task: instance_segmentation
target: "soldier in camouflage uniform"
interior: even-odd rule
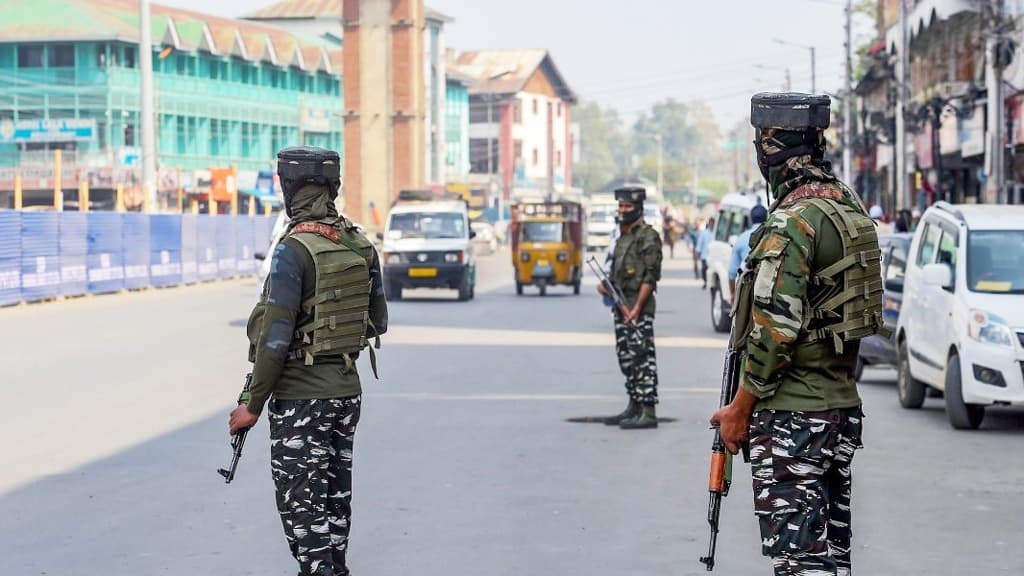
[[[352,440],[360,417],[361,384],[354,362],[367,343],[387,330],[387,312],[377,253],[361,231],[337,212],[334,204],[340,185],[338,153],[318,148],[299,147],[283,149],[278,156],[278,168],[290,223],[285,236],[274,251],[271,270],[259,302],[249,319],[250,359],[254,364],[250,391],[230,416],[231,433],[253,426],[269,398],[272,474],[276,489],[277,506],[290,550],[299,565],[299,576],[341,576],[350,574],[346,564],[351,511]],[[369,352],[375,369],[373,348]]]
[[[629,309],[628,315],[613,307],[617,354],[620,368],[626,380],[625,385],[629,398],[627,408],[620,414],[606,418],[603,423],[626,429],[657,428],[655,406],[658,402],[657,389],[657,370],[654,337],[655,289],[661,276],[662,244],[655,228],[642,220],[645,188],[627,187],[615,190],[615,197],[619,203],[618,218],[621,233],[613,249],[611,280],[621,291]],[[599,285],[599,292],[604,293],[604,285]]]
[[[882,331],[880,257],[875,229],[858,196],[832,174],[830,164],[823,159],[825,144],[823,133],[829,122],[829,97],[798,94],[757,94],[752,100],[751,122],[756,129],[757,160],[774,196],[768,219],[753,236],[745,273],[739,282],[732,337],[737,350],[744,354],[741,384],[733,402],[712,416],[732,454],[749,434],[756,514],[760,527],[763,554],[772,558],[775,575],[823,576],[851,574],[851,463],[855,451],[861,447],[863,413],[854,375],[860,338]]]

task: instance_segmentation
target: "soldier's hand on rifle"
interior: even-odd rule
[[[624,322],[628,324],[635,324],[640,315],[640,311],[638,307],[634,307],[630,309],[624,319]]]
[[[603,296],[610,296],[610,294],[608,290],[603,282],[599,282],[597,286],[597,292]]]
[[[229,422],[230,434],[235,435],[241,430],[252,427],[258,421],[258,416],[248,411],[247,404],[241,403],[231,412]]]
[[[732,402],[716,411],[711,418],[711,425],[719,428],[721,438],[730,454],[737,454],[741,446],[748,438],[750,421],[757,398],[741,387],[737,391]]]

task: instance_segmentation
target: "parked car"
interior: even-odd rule
[[[497,250],[498,241],[495,229],[490,223],[483,221],[471,222],[471,229],[477,234],[473,240],[474,244],[482,249],[484,254],[490,254]]]
[[[878,335],[871,336],[861,341],[856,372],[856,379],[860,380],[864,366],[897,366],[896,343],[896,328],[903,298],[903,286],[908,254],[913,235],[908,233],[881,235],[879,241],[881,255],[881,269],[884,282],[883,305],[883,318],[885,326],[891,331],[889,338]]]
[[[588,210],[586,234],[586,251],[605,251],[609,249],[618,227],[615,221],[617,209],[617,203],[612,194],[591,196]]]
[[[708,250],[708,262],[707,279],[711,297],[711,323],[716,332],[729,332],[731,325],[730,317],[732,294],[730,289],[728,271],[732,256],[732,248],[740,234],[750,226],[750,210],[761,202],[760,196],[753,193],[731,193],[722,198],[716,218],[713,238]]]
[[[948,418],[954,429],[975,429],[981,424],[987,406],[1024,404],[1024,223],[1024,206],[992,205],[954,205],[938,202],[924,213],[912,240],[904,284],[904,297],[897,325],[898,384],[899,400],[903,408],[916,409],[923,404],[928,386],[943,391]]]
[[[267,277],[269,276],[271,264],[272,255],[278,244],[282,239],[287,228],[289,219],[285,211],[281,210],[272,228],[270,245],[264,251],[256,249],[253,256],[257,259],[261,261],[258,269],[256,287],[258,292],[257,299],[261,297]]]

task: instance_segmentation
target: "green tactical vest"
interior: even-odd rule
[[[371,325],[369,310],[371,285],[370,270],[372,259],[372,245],[363,235],[353,231],[346,221],[342,220],[343,228],[319,222],[307,222],[296,225],[287,234],[307,248],[315,264],[315,288],[312,297],[302,303],[302,311],[312,320],[297,328],[289,352],[290,358],[303,359],[306,365],[312,365],[321,357],[343,357],[351,363],[351,355],[367,347],[366,329]]]
[[[809,198],[804,200],[822,211],[838,230],[842,243],[843,258],[811,276],[810,284],[819,287],[817,293],[809,303],[809,316],[807,320],[807,341],[813,342],[831,339],[837,354],[842,354],[844,342],[856,341],[871,335],[888,333],[883,324],[882,307],[882,295],[883,285],[880,262],[881,255],[874,222],[866,215],[848,205],[825,198]]]

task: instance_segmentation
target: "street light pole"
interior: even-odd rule
[[[816,92],[816,71],[815,46],[809,46],[811,63],[811,92],[814,93]],[[846,29],[848,30],[847,34],[849,39],[849,27]]]
[[[778,44],[808,49],[810,53],[811,73],[811,93],[816,93],[816,50],[815,46],[785,41],[778,38],[774,38],[773,41]]]
[[[848,186],[852,186],[852,143],[851,132],[852,68],[851,24],[852,14],[852,0],[847,0],[845,10],[845,46],[846,50],[845,67],[845,85],[843,102],[842,161],[842,168],[843,180]],[[812,92],[814,91],[813,68],[814,53],[812,47]]]
[[[141,83],[140,104],[140,114],[142,153],[142,185],[144,197],[144,201],[151,209],[156,206],[156,153],[154,127],[154,114],[152,48],[150,16],[150,0],[139,0],[140,28],[140,37],[138,46]]]

